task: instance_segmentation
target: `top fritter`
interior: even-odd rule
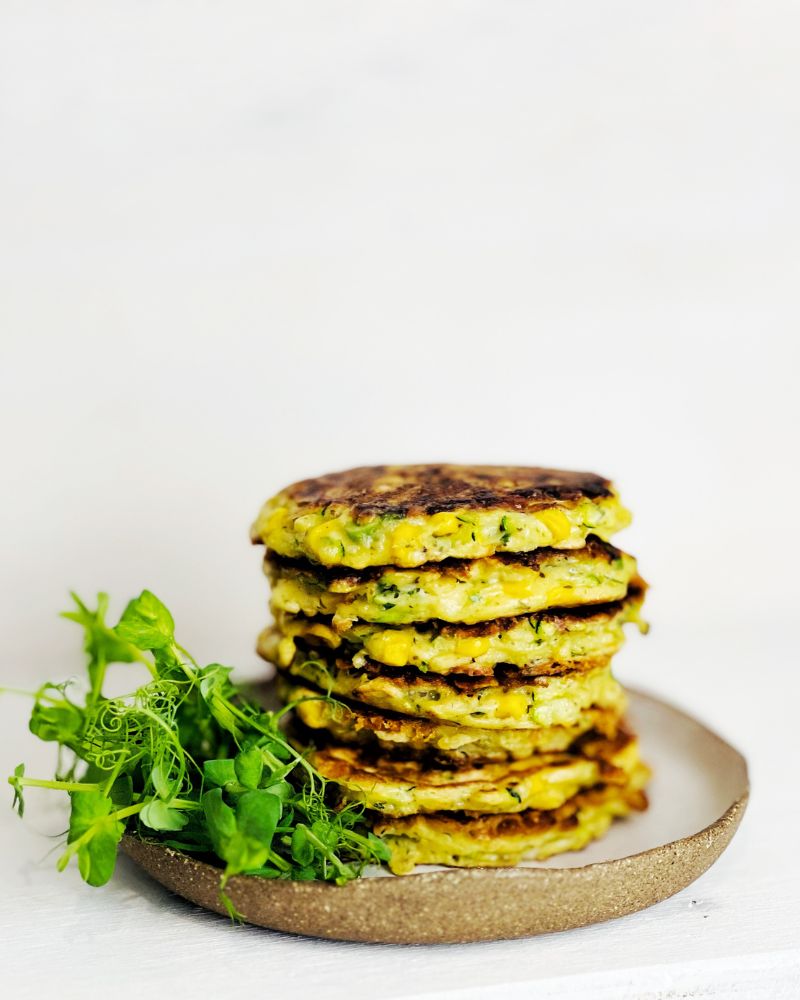
[[[251,538],[283,556],[308,559],[329,566],[360,568],[393,564],[400,567],[412,567],[448,558],[475,559],[501,552],[527,552],[541,547],[582,548],[589,533],[605,540],[631,522],[610,481],[594,474],[532,467],[498,466],[411,465],[363,467],[297,482],[266,502],[251,530]]]

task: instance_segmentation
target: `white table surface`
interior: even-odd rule
[[[800,823],[797,797],[790,793],[798,760],[795,721],[800,679],[784,660],[789,636],[773,635],[766,643],[761,628],[752,622],[736,636],[711,631],[693,635],[662,626],[643,641],[632,637],[620,659],[621,676],[690,708],[746,753],[751,771],[752,799],[742,827],[719,862],[696,883],[662,904],[611,923],[528,940],[457,946],[371,946],[310,940],[239,926],[178,901],[123,859],[111,884],[100,890],[83,885],[74,869],[57,875],[52,843],[42,835],[64,827],[63,810],[44,794],[29,793],[25,820],[0,812],[1,861],[0,936],[4,982],[14,984],[15,996],[79,996],[86,983],[114,982],[115,996],[130,996],[156,986],[172,997],[225,996],[237,990],[273,989],[321,997],[461,997],[676,997],[796,998],[800,984],[800,869],[794,832]],[[22,702],[0,698],[4,765],[27,759],[30,773],[45,772],[49,754],[24,732]]]

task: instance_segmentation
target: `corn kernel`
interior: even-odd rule
[[[456,515],[450,512],[440,512],[433,515],[430,520],[433,537],[440,537],[455,533],[460,528],[460,523]]]
[[[335,649],[341,644],[341,639],[334,630],[327,626],[320,623],[315,623],[306,630],[308,635],[316,636],[324,641],[330,648]]]
[[[557,543],[569,537],[571,530],[570,521],[564,512],[554,508],[543,510],[537,514],[537,519],[547,528],[551,535],[551,543]]]
[[[503,591],[506,596],[521,599],[530,596],[531,590],[531,585],[529,579],[522,579],[518,580],[512,580],[503,584]]]
[[[519,693],[505,693],[497,695],[497,716],[501,718],[507,718],[522,719],[526,712],[528,707],[528,698],[525,694]]]
[[[412,648],[412,637],[407,631],[384,630],[369,637],[365,644],[368,654],[380,662],[389,666],[401,667],[408,664]]]
[[[319,523],[320,518],[318,513],[309,513],[298,516],[294,516],[293,527],[296,532],[305,534]]]
[[[393,530],[391,538],[391,550],[393,558],[402,564],[403,557],[407,554],[408,550],[412,549],[418,542],[420,534],[420,527],[406,522],[402,522]]]
[[[282,667],[286,668],[292,663],[295,652],[295,644],[293,638],[286,636],[278,642],[277,653],[278,664]]]
[[[318,700],[309,700],[302,703],[300,712],[303,722],[311,728],[317,729],[322,728],[325,720],[325,709],[322,702]]]
[[[336,525],[330,521],[323,521],[309,530],[305,540],[307,545],[318,559],[323,563],[329,565],[339,560],[343,554],[343,547],[341,541],[335,537]]]
[[[575,593],[573,589],[568,587],[559,586],[551,589],[548,593],[548,606],[569,605],[575,603]]]
[[[264,531],[265,535],[280,531],[285,525],[288,519],[289,513],[287,507],[277,507],[269,516],[266,522]]]
[[[490,643],[489,637],[468,637],[457,639],[455,645],[455,651],[457,655],[472,658],[479,657],[488,651]]]

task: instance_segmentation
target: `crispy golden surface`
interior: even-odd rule
[[[576,666],[615,655],[624,641],[623,625],[634,621],[644,628],[640,615],[644,592],[642,587],[633,585],[622,601],[579,608],[543,611],[535,614],[493,620],[472,625],[453,624],[438,621],[416,625],[393,626],[357,621],[342,633],[334,630],[331,618],[276,613],[276,625],[266,630],[260,638],[260,646],[267,658],[283,667],[288,667],[300,650],[313,657],[315,650],[334,651],[339,658],[351,661],[356,670],[370,663],[391,668],[414,668],[425,672],[479,676],[492,676],[498,664],[506,664],[532,675],[549,672],[557,665]]]
[[[430,464],[420,465],[359,467],[297,482],[283,492],[300,507],[325,507],[334,504],[345,504],[355,515],[385,513],[406,516],[413,513],[431,514],[440,511],[451,511],[459,507],[482,508],[507,505],[511,507],[552,505],[556,501],[574,501],[583,497],[597,498],[612,495],[609,480],[592,473],[567,471],[536,467]]]
[[[504,814],[421,814],[405,817],[377,816],[372,830],[388,844],[391,851],[390,869],[397,874],[407,874],[420,864],[434,864],[462,867],[488,866],[497,867],[512,866],[524,860],[542,860],[563,852],[580,850],[592,840],[604,835],[614,819],[647,807],[647,799],[643,791],[650,774],[646,765],[639,765],[625,785],[602,785],[577,794],[555,810],[533,810]]]
[[[449,764],[465,765],[474,762],[488,762],[524,759],[532,754],[564,751],[589,730],[611,738],[617,735],[625,705],[624,697],[613,707],[588,706],[572,724],[530,729],[483,729],[475,726],[411,717],[388,711],[381,711],[357,702],[330,701],[321,696],[320,690],[279,676],[278,689],[284,703],[296,702],[295,715],[308,730],[310,738],[319,743],[331,738],[335,741],[370,748],[375,752],[394,752]]]
[[[328,570],[305,563],[272,556],[265,565],[273,587],[272,604],[275,611],[309,616],[332,615],[334,628],[343,633],[358,619],[383,624],[404,624],[434,620],[471,624],[550,609],[623,600],[637,574],[634,558],[597,538],[590,538],[583,548],[571,552],[550,548],[530,553],[497,555],[474,560],[431,563],[416,569],[376,568],[359,572]]]
[[[613,676],[608,661],[584,669],[533,677],[506,673],[501,680],[490,678],[446,677],[408,672],[387,674],[355,671],[349,665],[341,666],[334,661],[298,657],[284,673],[290,677],[299,678],[332,695],[368,704],[375,708],[415,717],[459,724],[484,729],[535,729],[576,723],[584,709],[594,706],[617,709],[625,702],[622,688]]]
[[[630,517],[608,480],[593,474],[527,467],[429,465],[363,467],[295,483],[265,503],[250,531],[252,540],[290,558],[302,557],[330,566],[338,565],[359,568],[391,564],[408,567],[449,558],[478,558],[500,552],[525,552],[544,546],[578,548],[590,533],[606,539],[629,523]]]
[[[394,816],[406,816],[421,813],[467,811],[482,813],[507,813],[533,809],[546,810],[558,808],[581,790],[600,784],[626,784],[640,762],[636,739],[622,730],[613,740],[593,735],[579,741],[567,752],[534,755],[526,759],[459,767],[432,766],[418,759],[400,759],[395,756],[375,755],[362,748],[334,744],[310,751],[308,759],[325,778],[336,784],[345,800],[360,802],[369,809]]]

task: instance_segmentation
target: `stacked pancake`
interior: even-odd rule
[[[643,787],[650,773],[639,757],[636,739],[624,725],[625,693],[611,673],[611,658],[623,642],[623,624],[638,621],[644,590],[634,559],[608,542],[631,519],[609,481],[592,474],[520,467],[429,465],[361,468],[295,483],[266,503],[252,529],[252,541],[265,544],[275,623],[259,638],[259,652],[277,666],[280,697],[294,704],[294,731],[320,773],[337,786],[342,800],[362,803],[376,833],[391,847],[391,870],[404,874],[420,863],[504,866],[578,849],[605,833],[614,818],[647,807]]]

